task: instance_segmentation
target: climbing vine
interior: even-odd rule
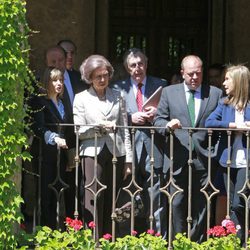
[[[24,103],[24,91],[31,91],[30,78],[31,74],[28,67],[29,63],[29,53],[28,36],[29,30],[25,16],[26,8],[24,0],[0,0],[0,249],[13,249],[17,244],[15,233],[18,225],[21,221],[22,217],[20,211],[20,206],[22,201],[15,178],[20,172],[22,160],[29,160],[29,155],[25,150],[26,146],[25,125],[24,121],[26,114]]]

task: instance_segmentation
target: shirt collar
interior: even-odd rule
[[[69,81],[69,74],[67,70],[65,70],[64,73],[64,79],[65,81]]]
[[[185,83],[184,81],[184,88],[185,92],[189,92],[190,91],[186,84]],[[201,85],[196,89],[194,90],[199,93],[201,92]]]
[[[136,88],[138,84],[131,76],[130,78],[132,85],[136,86]],[[141,87],[145,87],[146,83],[146,77],[145,77],[142,82],[143,86]]]

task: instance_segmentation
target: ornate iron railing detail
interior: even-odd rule
[[[112,212],[110,216],[112,224],[112,240],[115,241],[116,235],[116,229],[117,217],[116,210],[117,188],[116,184],[117,166],[116,143],[117,137],[117,129],[129,129],[131,134],[132,156],[132,172],[129,180],[129,184],[121,189],[127,192],[130,198],[131,205],[130,228],[131,234],[135,227],[135,216],[134,212],[136,195],[140,193],[144,189],[137,183],[136,174],[136,170],[135,134],[138,129],[149,129],[151,137],[150,162],[150,191],[149,195],[150,199],[149,206],[149,229],[153,229],[154,221],[154,213],[153,192],[155,169],[154,171],[155,164],[154,147],[156,127],[126,126],[128,127],[116,126],[109,131],[114,134],[113,154],[112,163],[113,178],[112,205]],[[230,180],[232,161],[231,156],[232,136],[232,132],[238,129],[227,129],[181,128],[188,131],[189,152],[188,163],[188,190],[186,190],[188,194],[187,228],[186,232],[188,237],[191,238],[192,216],[192,191],[193,149],[195,145],[193,145],[193,134],[198,130],[202,130],[207,133],[208,137],[207,148],[207,177],[206,182],[200,190],[203,193],[206,200],[207,213],[206,224],[208,229],[210,228],[212,211],[211,208],[211,203],[220,190],[216,188],[213,179],[213,173],[212,159],[215,155],[214,149],[212,143],[212,138],[216,131],[227,133],[227,145],[228,151],[226,172],[227,170],[227,184],[226,188],[227,194],[230,194]],[[172,249],[172,242],[174,237],[173,232],[173,201],[178,194],[185,191],[175,183],[174,174],[174,154],[175,150],[174,139],[174,135],[175,131],[170,130],[168,135],[169,145],[169,158],[170,162],[167,178],[164,184],[159,189],[166,199],[168,204],[168,210],[165,211],[168,213],[168,228],[167,232],[168,242],[168,249]],[[249,179],[250,143],[250,131],[246,129],[243,134],[246,138],[246,151],[247,165],[244,185],[238,193],[244,200],[245,206],[245,234],[245,243],[248,239],[249,225],[250,183]],[[94,143],[95,147],[94,166],[94,176],[91,182],[85,185],[84,188],[93,194],[94,200],[94,222],[96,222],[97,201],[99,196],[107,187],[98,179],[97,170],[97,151],[99,126],[91,125],[95,130]],[[59,218],[60,213],[59,208],[60,199],[64,191],[68,186],[61,177],[60,168],[60,157],[61,151],[58,147],[57,160],[57,175],[55,179],[49,186],[54,192],[57,202],[57,226],[59,227],[60,223]],[[76,189],[74,194],[75,198],[75,206],[74,217],[79,220],[79,199],[78,195],[79,183],[78,184],[79,176],[80,159],[79,152],[79,140],[80,134],[79,130],[80,124],[75,125],[76,137],[75,173],[75,183]],[[41,183],[40,178],[38,178],[37,205],[36,211],[34,218],[34,224],[40,224],[41,208],[41,191],[40,187]],[[227,206],[226,217],[230,219],[230,206],[231,204],[230,195],[227,195]],[[41,164],[42,158],[40,142],[39,153],[39,170],[37,176],[41,176]],[[72,124],[57,124],[60,126],[72,126]],[[94,238],[97,238],[96,232],[94,227],[93,232]]]

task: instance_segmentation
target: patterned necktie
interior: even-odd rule
[[[136,101],[138,109],[138,111],[142,111],[143,102],[142,89],[143,84],[142,83],[138,83],[137,88],[137,92]]]
[[[196,91],[194,90],[189,90],[188,108],[191,121],[192,125],[193,128],[195,124],[195,101],[194,96]]]

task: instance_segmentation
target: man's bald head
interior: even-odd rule
[[[64,72],[66,68],[66,53],[63,49],[62,47],[58,46],[53,46],[49,48],[48,48],[46,52],[46,65],[49,67],[54,67],[58,69],[59,69]]]

